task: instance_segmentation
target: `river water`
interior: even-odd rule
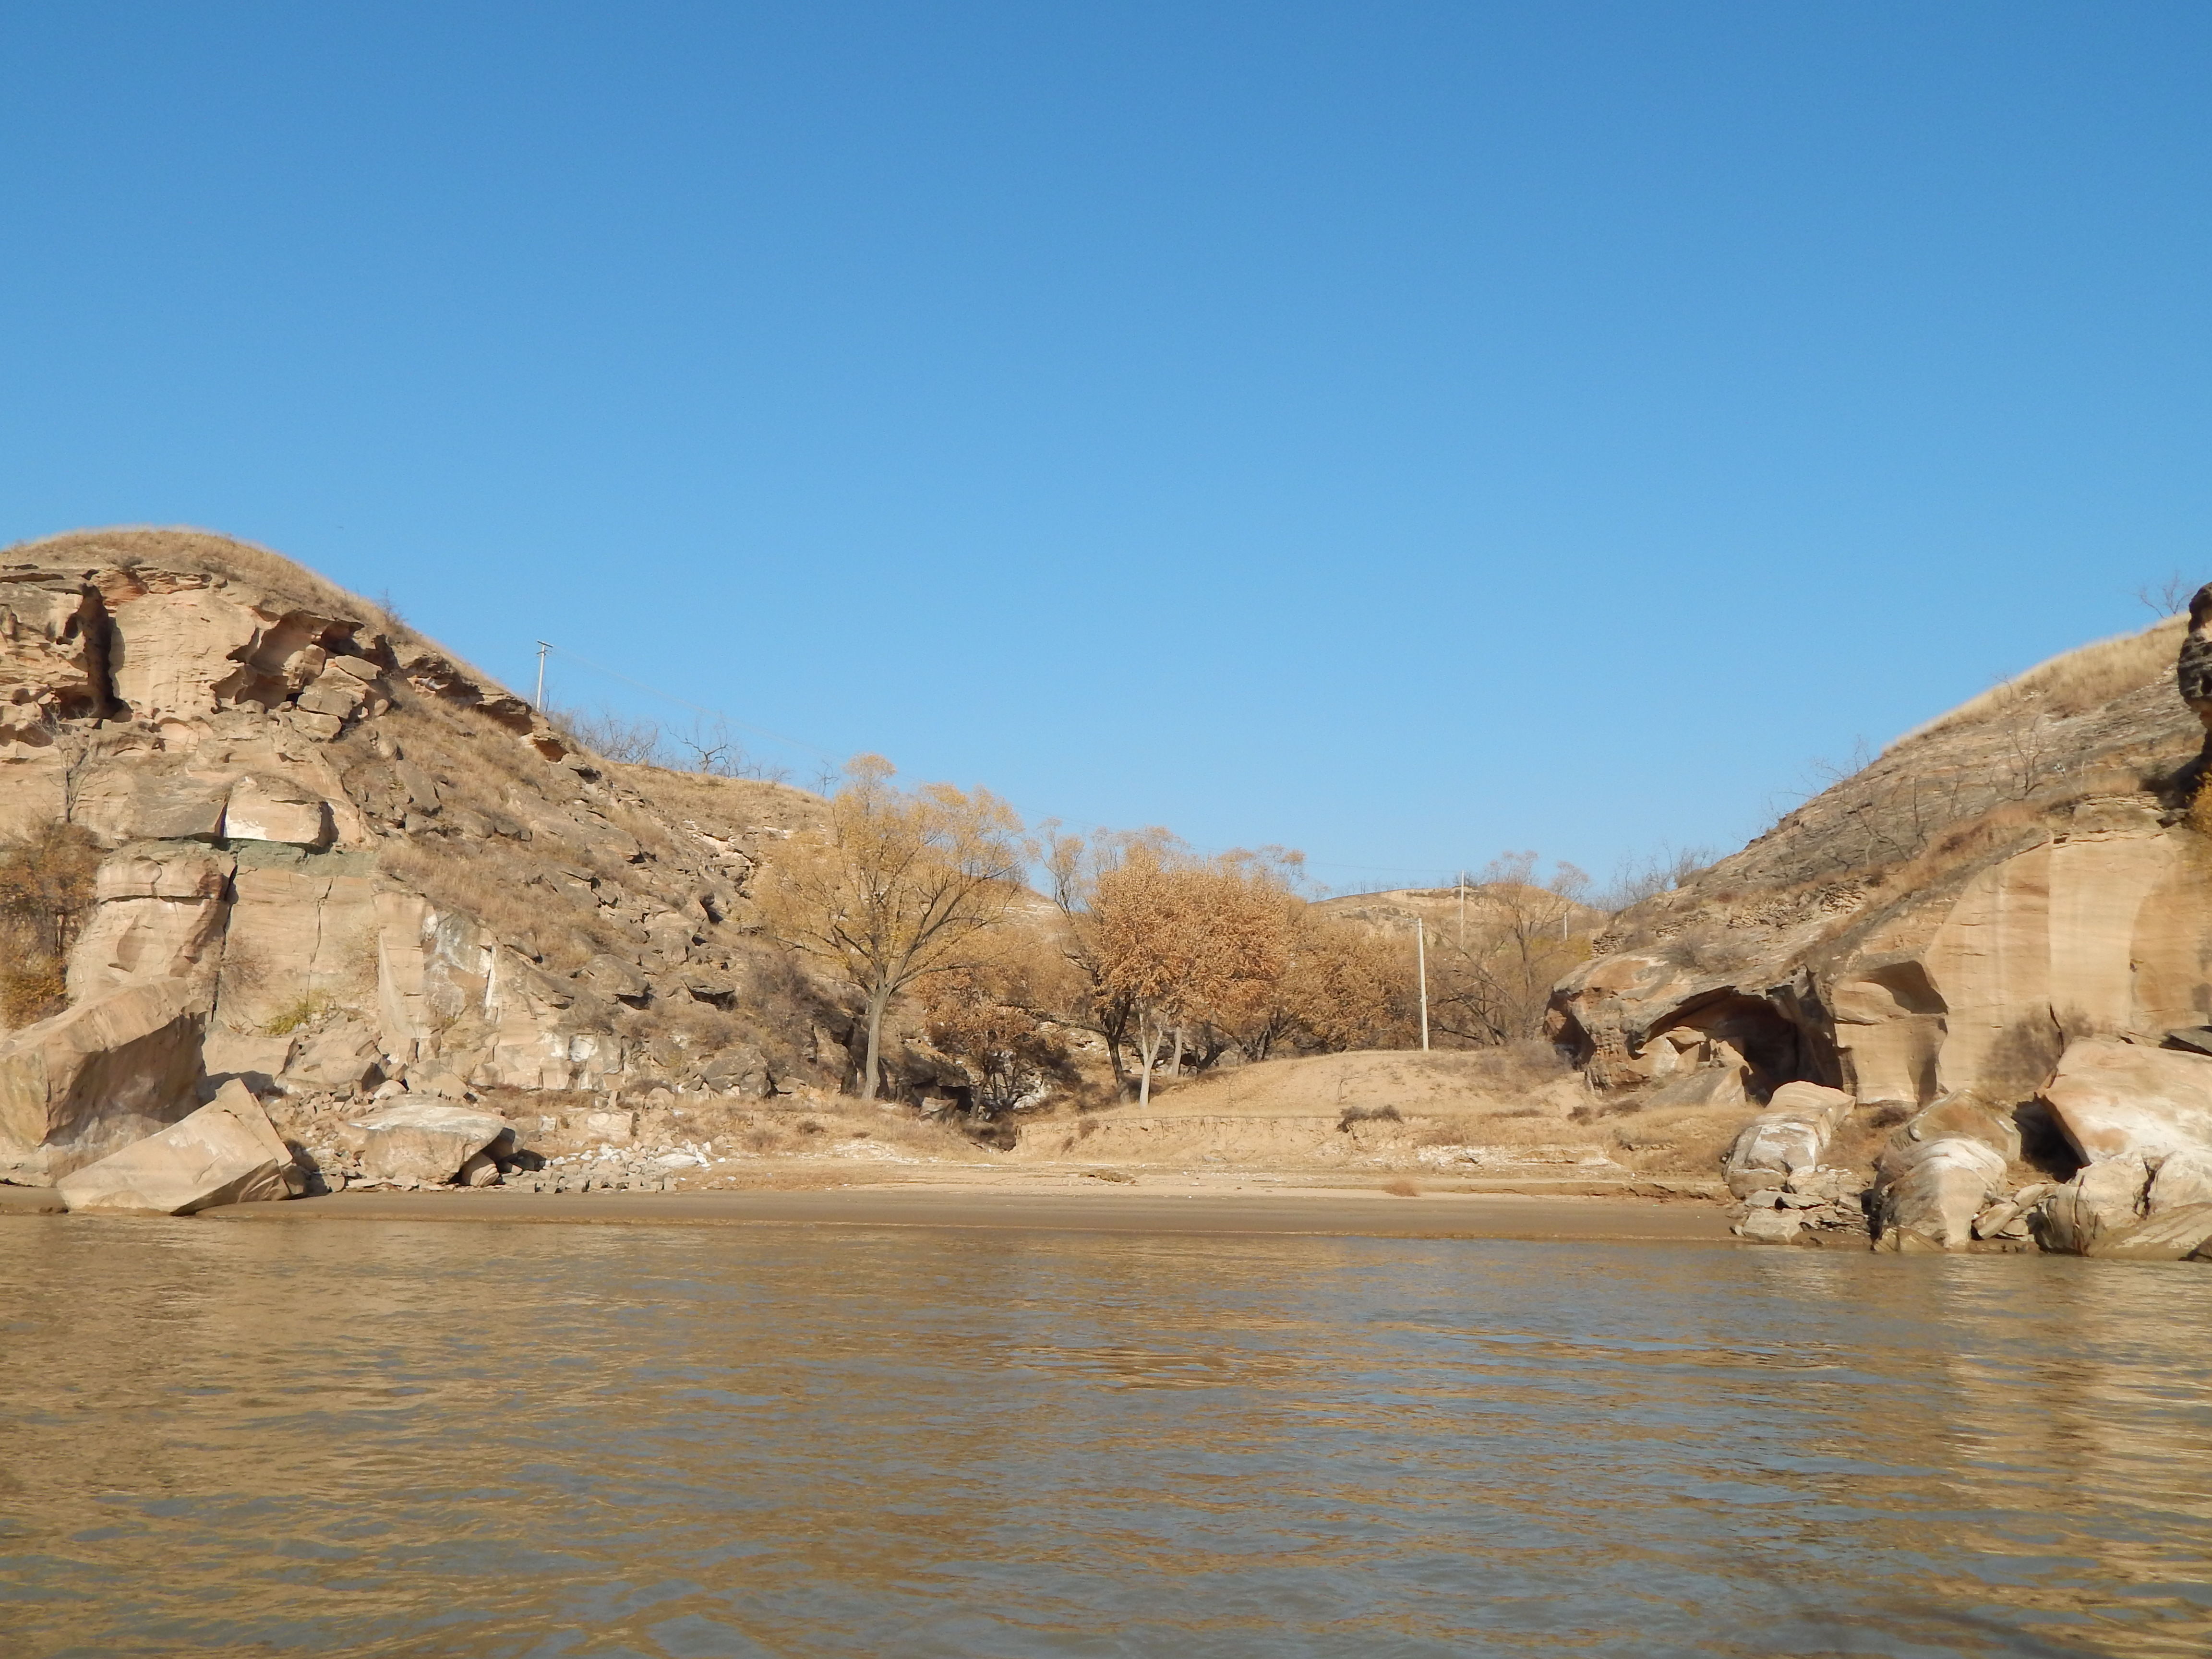
[[[33,1219],[0,1223],[0,1653],[53,1655],[1190,1656],[2205,1654],[2212,1643],[2212,1268],[2023,1257],[1935,1259],[1690,1246],[763,1227]]]

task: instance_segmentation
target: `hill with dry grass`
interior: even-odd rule
[[[167,1121],[233,1076],[308,1114],[381,1090],[504,1099],[558,1129],[568,1115],[665,1109],[677,1101],[836,1086],[848,1068],[842,1007],[750,925],[749,885],[762,848],[819,818],[820,799],[779,784],[605,763],[519,697],[389,614],[266,550],[193,531],[125,530],[68,535],[0,551],[0,837],[26,849],[9,866],[21,892],[63,895],[15,903],[0,1052],[0,1173],[49,1180]]]
[[[2062,1171],[2080,1160],[2044,1122],[2035,1098],[2070,1043],[2115,1035],[2149,1044],[2212,1018],[2212,849],[2192,812],[2205,730],[2175,690],[2175,661],[2189,624],[2178,617],[2057,658],[1922,726],[1796,808],[1747,848],[1617,916],[1595,941],[1595,956],[1557,988],[1550,1026],[1613,1114],[1729,1101],[1747,1113],[1787,1082],[1809,1081],[1847,1091],[1866,1117],[1899,1124],[1929,1109],[1981,1113],[2006,1157],[2045,1157]]]

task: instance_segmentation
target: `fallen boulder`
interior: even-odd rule
[[[477,1153],[489,1152],[494,1158],[513,1146],[513,1127],[495,1114],[460,1105],[401,1097],[352,1125],[360,1138],[357,1152],[363,1177],[369,1180],[411,1181],[440,1184],[453,1182]]]
[[[182,980],[163,979],[130,983],[0,1039],[0,1176],[44,1185],[179,1120],[191,1109],[199,1068],[203,1019],[197,992]]]
[[[2004,1190],[2008,1169],[2006,1157],[1984,1141],[1961,1135],[1924,1140],[1901,1138],[1887,1148],[1879,1161],[1869,1211],[1875,1249],[1890,1251],[1957,1251],[1975,1246],[1974,1222]]]
[[[2042,1199],[2029,1212],[2029,1223],[2041,1248],[2048,1252],[2110,1258],[2175,1261],[2212,1251],[2212,1154],[2187,1150],[2162,1155],[2125,1154],[2090,1164]]]
[[[1796,1242],[1804,1224],[1802,1216],[1794,1210],[1754,1208],[1732,1230],[1739,1236],[1756,1243],[1788,1244]]]
[[[2092,1163],[2127,1154],[2159,1155],[2185,1149],[2212,1152],[2212,1057],[2177,1048],[2154,1048],[2112,1037],[2089,1037],[2069,1043],[2051,1080],[2041,1089],[2041,1097],[2083,1158]]]
[[[1739,1133],[1728,1156],[1724,1176],[1731,1192],[1741,1199],[1762,1189],[1783,1187],[1793,1176],[1816,1170],[1832,1137],[1854,1104],[1853,1097],[1844,1091],[1807,1082],[1794,1082],[1775,1091],[1768,1107]]]
[[[291,779],[261,774],[250,774],[238,779],[228,792],[222,829],[222,836],[231,841],[249,840],[288,843],[319,849],[329,843],[333,826],[329,805],[320,794]]]
[[[348,1091],[380,1081],[380,1048],[376,1030],[365,1020],[343,1018],[317,1030],[299,1042],[283,1068],[283,1080],[287,1087]]]
[[[244,1085],[234,1080],[223,1087],[214,1101],[168,1127],[60,1179],[56,1188],[70,1212],[97,1211],[186,1215],[216,1205],[283,1199],[300,1189],[290,1152],[274,1130],[258,1103]]]

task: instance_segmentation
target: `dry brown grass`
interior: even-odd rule
[[[1413,1181],[1402,1178],[1395,1178],[1382,1183],[1381,1188],[1382,1192],[1390,1195],[1410,1198],[1418,1197],[1422,1190]]]
[[[246,584],[282,600],[342,619],[371,623],[379,620],[376,606],[274,550],[226,536],[185,527],[127,526],[72,532],[0,549],[0,557],[46,564],[131,568],[144,566],[221,576]]]
[[[821,823],[828,805],[822,797],[789,785],[762,780],[725,778],[647,765],[621,765],[610,763],[610,772],[619,782],[636,791],[678,823],[687,823],[708,834],[723,837],[753,828],[796,831]]]
[[[2058,655],[1986,691],[1906,734],[1899,744],[1949,729],[1980,723],[2024,709],[2063,719],[2087,714],[2115,698],[2142,689],[2171,673],[2187,623],[2185,617],[2167,617],[2139,632],[2098,641]]]
[[[0,1030],[17,1030],[62,1012],[66,1006],[66,981],[63,964],[49,957],[15,962],[0,971]]]

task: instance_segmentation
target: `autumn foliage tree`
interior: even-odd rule
[[[1264,876],[1255,876],[1231,860],[1169,861],[1155,848],[1139,848],[1097,881],[1092,903],[1096,934],[1108,988],[1127,998],[1134,1017],[1140,1104],[1148,1103],[1152,1073],[1171,1035],[1180,1049],[1192,1024],[1206,1021],[1212,1012],[1254,997],[1284,973],[1288,941],[1282,895]]]
[[[1411,970],[1390,942],[1316,911],[1295,892],[1299,860],[1276,848],[1200,858],[1163,831],[1135,835],[1048,836],[1042,851],[1065,920],[1063,946],[1076,989],[1066,1017],[1104,1039],[1118,1085],[1129,1081],[1122,1050],[1134,1050],[1134,1093],[1146,1103],[1164,1054],[1170,1074],[1179,1073],[1187,1056],[1201,1070],[1232,1048],[1248,1060],[1265,1059],[1281,1044],[1311,1049],[1365,1046],[1397,1038]]]
[[[755,894],[769,928],[787,943],[829,963],[860,995],[866,1034],[861,1097],[874,1099],[881,1084],[881,1037],[885,1014],[895,999],[933,977],[973,967],[984,939],[1004,923],[1024,894],[1022,826],[1007,805],[988,791],[931,784],[908,793],[894,786],[895,769],[878,756],[861,756],[849,763],[822,827],[794,836],[768,861]]]
[[[1246,1061],[1266,1060],[1281,1046],[1330,1051],[1397,1046],[1408,1037],[1414,968],[1399,941],[1332,917],[1291,896],[1285,908],[1285,951],[1282,972],[1271,980],[1242,988],[1210,1012]]]
[[[1000,930],[971,963],[929,977],[921,993],[927,1035],[933,1046],[959,1062],[973,1083],[973,1112],[981,1119],[1002,1116],[1073,1075],[1071,1054],[1051,1012],[1074,988],[1066,963],[1048,941],[1018,929]]]

